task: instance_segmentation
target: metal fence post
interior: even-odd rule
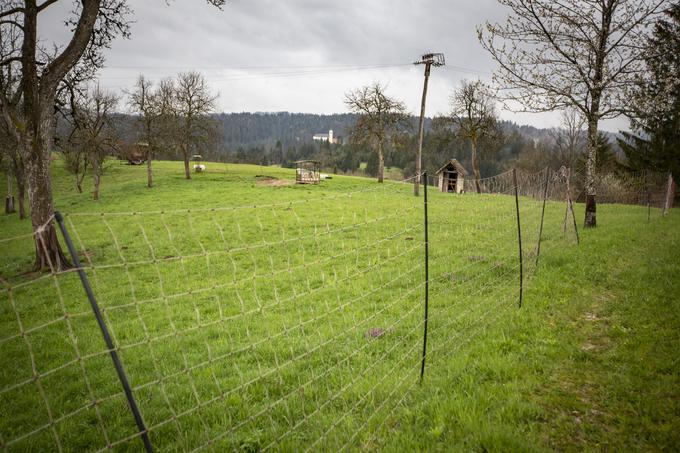
[[[518,187],[516,170],[517,169],[513,168],[513,179],[515,195],[516,212],[517,224],[518,242],[519,250],[519,276],[520,280],[519,293],[519,307],[522,308],[523,296],[523,257],[522,246],[521,231],[520,216],[518,196]]]
[[[424,312],[424,322],[423,347],[421,365],[420,382],[422,383],[425,367],[427,348],[427,332],[429,313],[429,248],[428,225],[428,196],[427,171],[422,174],[423,185],[424,215],[424,250],[425,272],[425,289]]]
[[[567,198],[568,208],[571,212],[576,237],[577,245],[580,245],[580,241],[577,224],[575,214],[573,208],[573,201],[571,195],[570,187],[571,171],[571,166],[568,170],[567,183]],[[566,216],[565,219],[566,222]]]
[[[82,266],[73,243],[64,223],[63,216],[57,211],[55,216],[64,239],[80,278],[81,283],[89,301],[109,352],[129,405],[139,431],[147,453],[153,453],[153,448],[148,435],[148,431],[135,401],[133,393],[111,337],[102,315],[86,274]]]
[[[538,267],[541,246],[542,234],[544,223],[544,217],[547,197],[550,169],[546,167],[546,174],[544,191],[543,198],[541,219],[539,231],[538,241],[536,253],[536,257],[535,266]]]

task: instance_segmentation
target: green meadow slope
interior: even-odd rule
[[[409,184],[336,176],[316,186],[292,185],[293,169],[210,163],[207,171],[186,182],[179,162],[155,162],[155,188],[145,188],[146,169],[112,161],[103,180],[101,200],[93,202],[88,192],[80,194],[57,160],[53,169],[56,204],[72,236],[127,373],[152,443],[157,451],[229,450],[540,451],[627,451],[674,450],[680,443],[680,213],[664,216],[637,206],[600,205],[597,228],[581,232],[578,246],[572,229],[563,230],[564,202],[547,202],[539,261],[536,256],[542,206],[540,200],[519,197],[525,278],[523,306],[518,308],[519,272],[515,199],[511,194],[486,195],[429,193],[429,302],[428,345],[424,380],[420,382],[425,284],[423,199],[414,197]],[[0,385],[0,448],[9,451],[92,450],[140,451],[142,445],[100,333],[75,271],[38,275],[31,273],[33,247],[29,222],[0,215]],[[576,206],[579,227],[584,212]]]

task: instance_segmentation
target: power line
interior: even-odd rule
[[[384,63],[362,64],[354,64],[344,63],[342,64],[330,64],[308,65],[209,65],[205,66],[189,65],[176,65],[178,66],[169,65],[165,66],[161,65],[106,65],[106,68],[123,69],[175,69],[208,69],[231,70],[260,69],[307,69],[330,68],[349,68],[371,66],[407,66],[411,63]]]
[[[312,75],[318,75],[339,72],[346,72],[367,70],[397,68],[411,66],[410,64],[379,64],[375,65],[336,66],[298,67],[301,70],[294,70],[293,66],[290,70],[234,74],[206,74],[207,77],[213,80],[221,80],[225,81],[234,80],[245,80],[261,78],[275,78],[296,77]],[[128,75],[124,76],[103,76],[103,78],[110,79],[136,79],[138,75]],[[225,71],[235,71],[235,68],[221,68]],[[279,68],[271,67],[273,69],[283,69],[284,67]]]

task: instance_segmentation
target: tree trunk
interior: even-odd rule
[[[675,182],[673,178],[672,173],[669,173],[668,177],[666,194],[664,204],[663,215],[667,215],[673,207],[675,197],[676,187]]]
[[[83,158],[83,163],[82,168],[80,172],[76,173],[76,185],[78,192],[79,193],[83,193],[83,189],[82,186],[87,172],[88,160],[86,154]]]
[[[20,144],[27,182],[31,221],[35,237],[35,251],[36,255],[35,270],[40,271],[49,268],[54,271],[70,267],[70,264],[62,252],[53,222],[54,209],[50,173],[52,139],[54,131],[54,104],[57,86],[59,82],[81,57],[89,42],[94,28],[101,0],[81,1],[82,6],[80,16],[71,40],[61,53],[45,65],[39,78],[37,68],[37,30],[39,6],[35,0],[24,1],[22,31],[21,60],[22,118],[25,124],[16,129]],[[52,2],[43,2],[43,6]]]
[[[10,195],[6,195],[5,206],[5,214],[11,214],[15,212],[14,203],[14,197]]]
[[[471,139],[471,145],[472,165],[473,173],[475,181],[475,186],[477,193],[481,193],[481,184],[480,182],[481,176],[479,168],[479,164],[477,154],[477,139],[473,136]]]
[[[7,175],[7,192],[5,206],[5,214],[10,214],[15,212],[14,201],[13,191],[12,176],[10,170],[8,170]]]
[[[19,219],[23,221],[26,217],[25,204],[25,188],[26,190],[25,171],[22,165],[21,171],[15,175],[17,184],[17,190],[19,210]]]
[[[100,189],[101,173],[101,164],[99,161],[99,157],[95,154],[92,158],[92,169],[94,185],[93,198],[95,200],[99,200]]]
[[[60,246],[52,219],[54,211],[51,186],[49,142],[32,139],[26,146],[24,159],[27,179],[31,221],[35,237],[35,249],[36,257],[34,271],[42,271],[48,269],[55,271],[62,270],[71,266]]]
[[[18,203],[19,207],[19,219],[23,221],[26,217],[25,206],[24,207],[25,198],[26,176],[25,168],[21,156],[21,151],[17,148],[10,154],[11,160],[11,172],[14,176],[16,182]],[[8,194],[12,196],[12,180],[10,175],[8,172]],[[12,197],[12,202],[14,202],[14,197]]]
[[[188,151],[186,147],[183,147],[184,166],[185,172],[185,178],[187,179],[191,179],[190,164],[189,160]]]
[[[378,155],[379,159],[378,174],[378,181],[379,183],[383,183],[384,177],[384,161],[383,146],[381,140],[378,144]]]
[[[598,119],[593,117],[588,120],[588,154],[586,162],[585,188],[586,194],[586,201],[584,227],[591,228],[596,226],[596,187],[595,183],[596,163]]]
[[[152,188],[153,183],[152,162],[151,158],[151,154],[150,151],[147,155],[147,186],[148,188]]]

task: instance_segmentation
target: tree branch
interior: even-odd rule
[[[81,15],[79,19],[71,40],[63,52],[47,65],[42,74],[41,87],[41,94],[53,93],[59,81],[63,79],[66,74],[77,62],[87,47],[95,24],[101,2],[101,0],[82,0],[83,4]]]
[[[14,14],[23,13],[25,12],[25,9],[21,7],[16,7],[6,11],[0,12],[0,18],[12,15]]]
[[[47,8],[58,1],[59,0],[46,0],[45,2],[38,6],[38,12],[40,12]]]

